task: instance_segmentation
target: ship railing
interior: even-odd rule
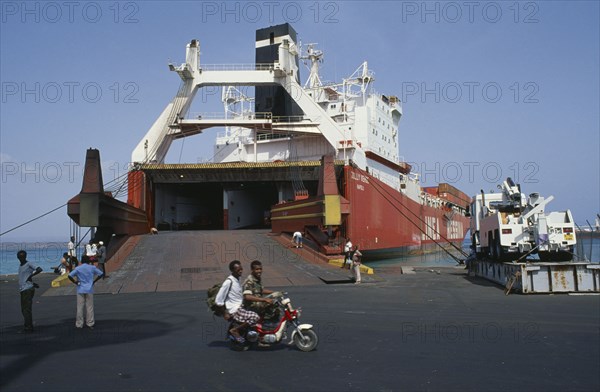
[[[402,102],[400,98],[396,97],[393,97],[396,99],[392,100],[390,98],[392,97],[388,96],[385,96],[388,98],[387,105],[388,105],[393,108],[393,107],[397,107],[401,109],[402,109]],[[377,89],[372,88],[371,90],[371,94],[381,97],[385,95],[381,93],[376,90]]]
[[[224,144],[221,142],[225,141],[230,143],[239,141],[242,144],[253,144],[255,140],[257,141],[261,141],[290,138],[290,134],[269,132],[267,133],[261,133],[256,135],[256,138],[252,135],[229,135],[226,133],[217,133],[217,144]]]
[[[242,144],[251,144],[255,141],[261,141],[279,139],[289,138],[291,136],[287,133],[271,132],[262,132],[256,135],[256,137],[252,134],[244,134],[228,131],[217,133],[217,144],[222,144],[225,142],[229,142],[238,141]]]
[[[310,120],[306,117],[302,115],[296,115],[294,116],[273,116],[273,123],[294,123],[306,121]]]
[[[240,71],[263,70],[270,70],[274,69],[275,65],[266,63],[241,63],[237,64],[202,64],[199,70],[206,71]]]
[[[249,112],[242,114],[233,115],[226,118],[223,112],[217,112],[213,113],[207,112],[209,113],[192,113],[188,119],[199,120],[205,119],[210,120],[266,120],[275,123],[297,123],[310,121],[310,119],[304,115],[286,116],[273,116],[271,112]]]
[[[187,119],[192,120],[233,120],[269,120],[273,119],[272,112],[249,112],[241,114],[233,115],[226,117],[224,112],[201,112],[203,113],[196,112],[189,115]]]
[[[256,138],[257,141],[261,141],[278,139],[289,138],[290,136],[289,134],[279,133],[269,132],[271,133],[262,133],[257,135]]]

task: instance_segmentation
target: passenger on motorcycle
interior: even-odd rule
[[[244,309],[242,305],[243,301],[242,289],[240,283],[240,279],[243,272],[243,268],[240,261],[234,260],[228,265],[231,273],[223,283],[215,299],[216,304],[220,306],[225,306],[226,311],[224,317],[228,321],[231,317],[240,324],[229,330],[230,334],[238,341],[243,341],[239,331],[248,326],[254,326],[259,320],[259,315],[252,311]]]
[[[277,317],[277,307],[273,305],[273,300],[270,298],[265,298],[265,296],[273,293],[273,291],[263,288],[261,277],[263,269],[262,264],[259,260],[254,260],[251,264],[251,273],[245,280],[242,286],[243,290],[244,301],[243,304],[244,308],[255,312],[266,319],[272,319]]]

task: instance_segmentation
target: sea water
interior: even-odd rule
[[[448,250],[454,257],[445,252],[441,250],[436,252],[419,255],[415,255],[379,260],[366,261],[365,264],[375,269],[379,267],[402,266],[439,267],[445,267],[456,266],[458,263],[455,257],[463,261],[466,257],[455,249],[450,247]],[[596,263],[600,263],[600,238],[583,237],[585,238],[577,238],[578,244],[575,250],[575,254],[574,261],[582,261],[586,260]],[[470,248],[471,244],[470,240],[465,240],[462,245],[462,250],[467,256],[471,252]],[[533,255],[529,258],[536,259],[537,255]]]
[[[24,249],[27,253],[27,260],[34,263],[38,266],[42,268],[44,272],[53,272],[54,268],[58,266],[63,255],[67,250],[67,243],[55,242],[2,242],[0,245],[0,275],[9,274],[17,274],[20,263],[17,258],[17,252]],[[78,253],[81,254],[81,248]]]
[[[27,242],[23,243],[11,242],[0,243],[0,275],[18,273],[19,262],[16,256],[17,252],[22,249],[27,252],[27,259],[41,267],[46,272],[52,272],[60,263],[63,253],[67,252],[67,243],[55,242]],[[373,268],[398,265],[431,267],[456,266],[458,261],[443,251],[433,253],[381,260],[375,260],[364,263]],[[576,261],[586,258],[595,263],[600,262],[600,238],[578,238],[577,254]],[[462,245],[462,249],[467,255],[470,251],[470,241],[465,241]],[[456,250],[452,248],[451,253],[460,259],[466,258]],[[82,254],[81,247],[77,254]]]

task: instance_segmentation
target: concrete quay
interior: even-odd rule
[[[40,286],[33,301],[35,333],[18,335],[22,322],[16,276],[3,276],[0,280],[0,391],[67,391],[83,389],[93,391],[173,391],[177,390],[236,391],[284,390],[289,391],[489,391],[512,390],[541,391],[600,391],[600,295],[504,295],[503,288],[480,278],[471,277],[461,268],[414,268],[413,274],[401,274],[400,268],[385,268],[363,279],[363,285],[325,283],[348,281],[348,271],[286,254],[297,251],[274,246],[272,255],[251,253],[252,246],[269,249],[272,240],[265,233],[233,232],[226,246],[219,245],[220,234],[204,233],[206,240],[172,238],[166,233],[142,239],[117,271],[112,265],[107,279],[98,283],[95,297],[96,329],[75,330],[75,287],[49,288],[55,274],[43,274],[33,278]],[[306,354],[284,344],[267,350],[231,351],[224,339],[226,324],[205,309],[205,289],[226,276],[227,263],[233,258],[241,259],[248,274],[250,260],[257,258],[264,262],[264,287],[286,290],[295,306],[303,309],[301,322],[313,324],[320,338],[317,350]],[[266,238],[263,243],[257,243],[254,236]]]

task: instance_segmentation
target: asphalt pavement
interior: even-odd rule
[[[16,277],[4,276],[0,281],[0,390],[7,391],[276,391],[507,391],[600,391],[600,295],[504,295],[502,288],[479,278],[471,278],[460,268],[417,268],[415,274],[399,274],[399,270],[381,271],[377,280],[362,284],[321,284],[277,286],[288,291],[294,305],[303,309],[301,322],[313,324],[320,338],[316,351],[306,353],[283,344],[266,350],[232,351],[224,339],[226,324],[206,310],[204,290],[95,294],[96,326],[94,330],[75,330],[75,294],[50,295],[50,281],[56,275],[42,274],[34,279],[41,287],[34,299],[34,334],[17,334],[22,323]],[[265,277],[265,287],[271,286]]]

